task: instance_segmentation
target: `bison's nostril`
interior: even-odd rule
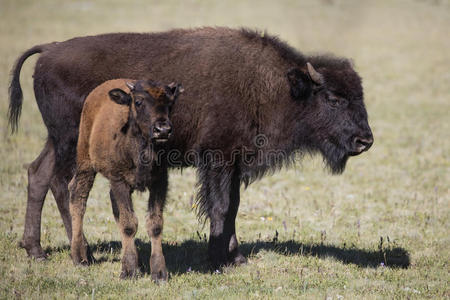
[[[355,137],[354,142],[355,150],[357,150],[359,152],[365,151],[369,149],[372,146],[373,142],[373,138],[367,138]]]

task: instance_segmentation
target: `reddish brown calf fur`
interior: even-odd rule
[[[86,208],[86,202],[97,171],[109,179],[111,186],[111,198],[114,216],[121,233],[123,253],[121,278],[130,277],[136,275],[138,259],[134,239],[139,224],[133,209],[131,195],[134,188],[143,189],[142,186],[148,187],[152,179],[167,181],[167,178],[147,178],[150,177],[167,176],[166,165],[155,164],[155,150],[162,145],[156,142],[154,131],[156,124],[163,122],[170,124],[168,119],[169,109],[175,101],[176,96],[173,92],[179,92],[179,86],[162,86],[149,81],[137,81],[125,79],[118,79],[105,82],[93,90],[87,98],[82,111],[77,149],[77,166],[75,175],[69,185],[70,195],[70,209],[72,220],[71,256],[75,264],[88,264],[90,260],[88,246],[83,234],[83,218]],[[151,239],[152,251],[150,262],[152,277],[155,281],[166,280],[168,276],[161,245],[161,236],[163,225],[163,202],[150,200],[149,211],[147,218],[147,230]],[[141,155],[145,152],[149,153],[153,160],[142,162]],[[146,178],[139,178],[143,173]]]

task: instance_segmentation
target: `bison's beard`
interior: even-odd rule
[[[348,153],[346,149],[328,141],[324,141],[320,147],[320,151],[328,167],[332,174],[341,174],[345,169],[346,163],[348,159]]]

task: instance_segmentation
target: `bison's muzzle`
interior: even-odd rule
[[[350,153],[351,156],[359,155],[360,154],[365,151],[366,151],[372,146],[373,142],[373,136],[371,135],[365,138],[357,136],[358,137],[354,137],[352,145],[353,149]]]

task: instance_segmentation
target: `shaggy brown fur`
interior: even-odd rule
[[[36,99],[49,133],[49,149],[45,149],[30,172],[30,191],[28,195],[26,223],[22,244],[32,256],[43,253],[39,241],[40,217],[45,194],[52,179],[63,189],[72,172],[78,133],[78,125],[85,96],[95,87],[106,80],[114,78],[157,78],[161,80],[182,82],[187,91],[180,103],[174,107],[172,118],[174,135],[167,147],[179,154],[170,160],[171,167],[191,165],[198,167],[200,214],[210,219],[209,253],[214,268],[226,264],[238,264],[246,261],[238,249],[235,220],[239,204],[239,188],[242,183],[248,183],[290,162],[295,153],[320,153],[333,173],[343,172],[348,157],[369,149],[373,141],[364,104],[361,80],[349,60],[328,55],[305,56],[274,36],[251,30],[210,27],[145,34],[121,33],[75,38],[64,42],[37,46],[26,51],[19,59],[14,69],[10,90],[10,124],[16,129],[22,98],[19,80],[21,67],[27,57],[36,53],[42,53],[36,65],[34,76],[34,84]],[[44,163],[54,164],[54,173],[45,174]],[[211,150],[221,154],[221,159],[206,156]],[[164,188],[160,194],[153,193],[158,199],[165,197]],[[35,178],[45,178],[37,185]],[[151,191],[158,191],[158,184]]]
[[[70,210],[72,218],[71,256],[75,264],[87,264],[90,259],[87,243],[83,234],[83,218],[86,208],[86,202],[97,171],[108,178],[111,184],[111,199],[114,215],[122,236],[123,257],[121,278],[134,276],[137,269],[137,253],[134,242],[138,221],[133,210],[131,195],[133,189],[142,189],[150,185],[150,180],[166,182],[167,171],[164,171],[167,167],[158,163],[156,151],[161,148],[162,141],[168,140],[170,133],[169,111],[181,90],[179,85],[162,86],[148,81],[136,81],[125,79],[118,79],[105,82],[90,93],[86,100],[82,111],[77,151],[77,169],[69,186],[70,194]],[[157,201],[148,206],[155,206],[157,210],[149,209],[147,224],[147,230],[152,241],[152,252],[150,263],[153,280],[167,280],[167,273],[161,245],[161,236],[163,225],[162,211],[164,202]],[[163,124],[167,129],[165,133],[160,132]],[[143,155],[147,155],[147,160],[143,161]]]

